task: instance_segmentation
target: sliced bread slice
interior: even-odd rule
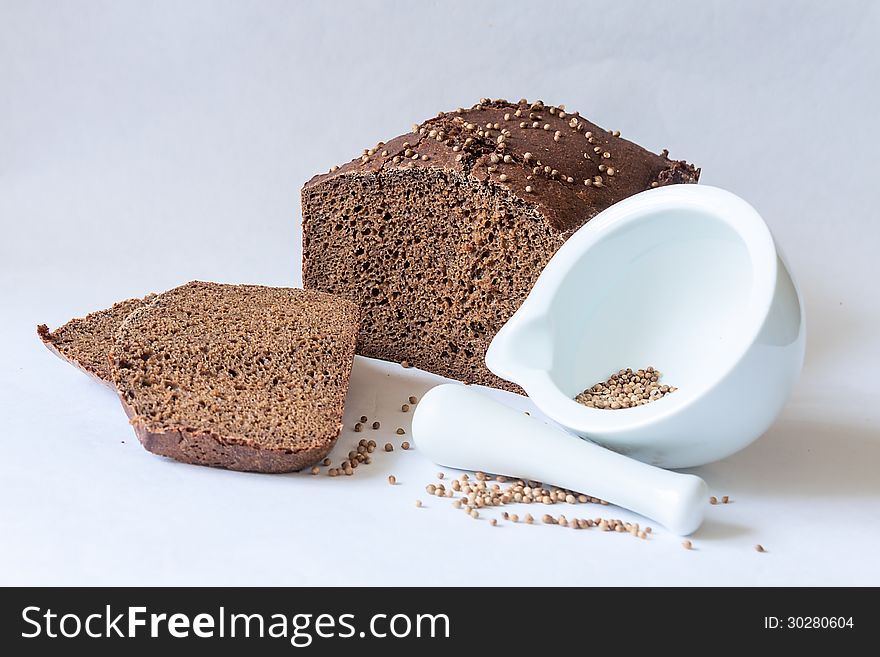
[[[299,470],[325,457],[338,438],[359,326],[357,306],[349,301],[321,292],[247,285],[229,285],[194,281],[159,295],[153,302],[133,312],[121,325],[110,353],[110,373],[139,440],[148,451],[188,463],[254,472],[285,472]]]
[[[111,386],[108,357],[115,333],[123,321],[130,314],[153,299],[157,295],[152,294],[140,299],[133,298],[116,303],[110,308],[90,313],[85,318],[75,318],[51,332],[45,324],[37,326],[37,332],[44,345],[51,351],[74,366],[103,383]]]

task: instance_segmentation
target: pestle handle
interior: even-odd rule
[[[466,386],[455,384],[443,384],[428,391],[416,407],[412,425],[412,435],[417,447],[436,463],[460,469],[485,471],[535,480],[592,495],[655,520],[674,533],[686,535],[696,530],[702,522],[708,494],[705,482],[697,476],[672,472],[637,461],[584,440],[500,403]]]

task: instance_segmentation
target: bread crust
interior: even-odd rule
[[[554,232],[564,236],[572,233],[603,209],[622,199],[655,186],[698,182],[702,170],[684,161],[669,159],[667,149],[657,154],[593,123],[576,112],[568,113],[539,101],[534,102],[483,99],[471,108],[441,113],[414,127],[414,131],[380,143],[360,157],[311,178],[302,188],[303,193],[340,177],[374,176],[417,169],[435,169],[462,174],[516,196],[521,202],[534,207]],[[545,128],[518,128],[522,122],[544,124]],[[584,181],[595,176],[603,180],[602,184],[586,186]],[[609,165],[617,170],[615,176],[610,176],[598,165]],[[535,171],[538,161],[548,170]],[[508,130],[509,137],[505,139],[500,130]],[[557,142],[553,137],[557,131],[560,136]],[[522,116],[512,116],[518,110]]]

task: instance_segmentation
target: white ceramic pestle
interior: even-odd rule
[[[582,440],[525,413],[504,405],[469,387],[457,384],[443,384],[428,391],[420,401],[413,419],[412,432],[418,448],[434,462],[450,467],[504,474],[549,483],[591,495],[632,510],[656,521],[678,534],[690,534],[701,525],[708,496],[706,483],[698,476],[676,473],[645,464]]]

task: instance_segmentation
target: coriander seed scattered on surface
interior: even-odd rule
[[[378,430],[380,427],[380,423],[377,421],[376,421],[371,424],[373,430]]]
[[[391,485],[395,485],[397,480],[396,481],[396,477],[393,474],[388,476],[388,483]]]
[[[689,540],[684,540],[682,543],[682,547],[687,550],[691,550],[693,547],[693,543]]]
[[[362,430],[362,424],[360,423],[356,423],[354,426],[354,431],[357,432],[361,432]]]
[[[415,505],[417,508],[421,508],[422,506],[422,501],[418,499],[415,501]]]
[[[441,479],[440,480],[444,479],[445,475],[443,472],[438,472],[436,475],[437,479]]]
[[[409,450],[410,448],[410,443],[406,441],[403,441],[401,445],[401,449],[405,450]]]
[[[310,471],[311,475],[318,475],[320,472],[320,468],[317,466],[313,466]]]
[[[730,500],[729,496],[726,495],[721,498],[722,505],[723,504],[727,504],[731,501]]]
[[[331,462],[329,458],[325,458],[322,462],[322,465],[327,466],[328,466],[332,463]]]
[[[497,519],[493,518],[490,521],[490,525],[493,526],[497,526]]]
[[[711,505],[716,505],[718,501],[716,497],[717,496],[710,496],[709,501]]]
[[[418,398],[415,396],[410,396],[408,399],[409,403],[411,404],[415,404],[418,402]]]
[[[396,431],[397,435],[403,435],[405,434],[405,430],[403,428],[399,427]]]
[[[387,452],[389,452],[393,451],[393,445],[390,443],[386,443],[384,446],[384,450]]]
[[[410,406],[407,404],[403,404],[401,407],[401,411],[403,412],[407,412],[410,410]]]
[[[363,415],[360,418],[360,422],[362,423],[366,423],[368,420],[367,416]]]
[[[767,551],[765,549],[762,544],[758,544],[754,546],[756,551],[762,553]]]

